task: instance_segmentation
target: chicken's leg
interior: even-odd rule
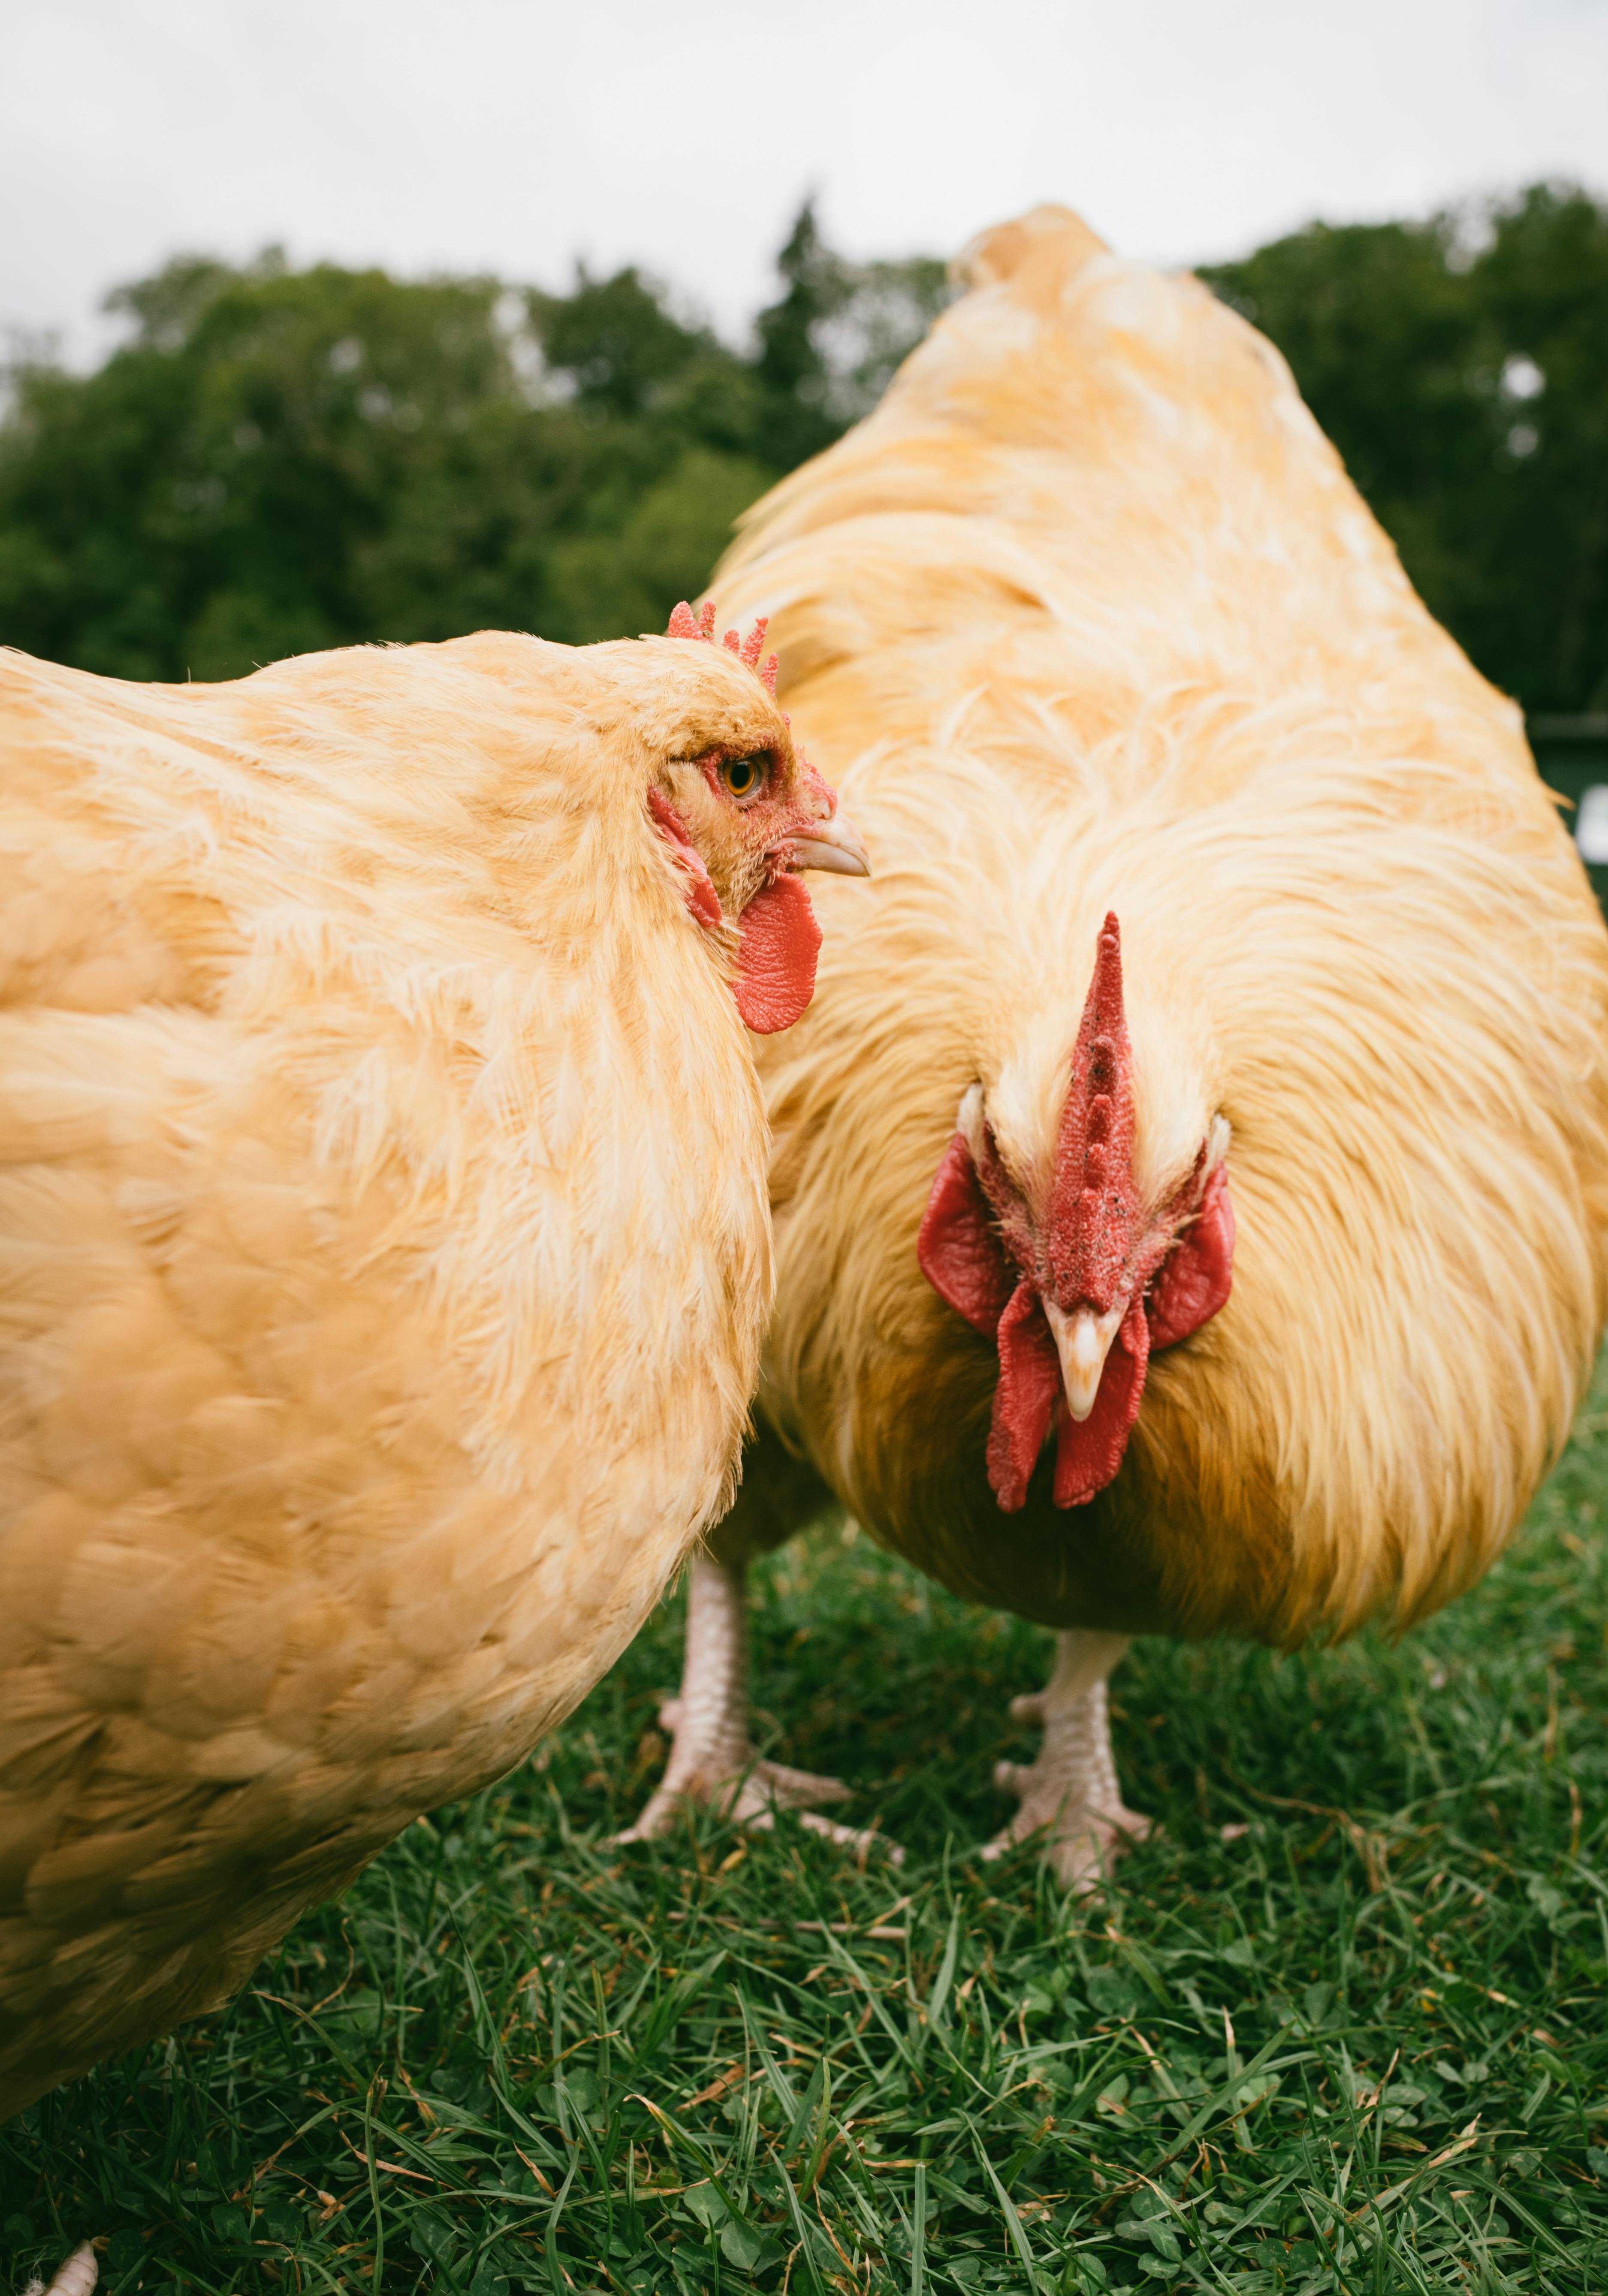
[[[995,1784],[1016,1794],[1021,1807],[1008,1826],[985,1847],[984,1855],[992,1858],[1038,1830],[1048,1828],[1046,1853],[1063,1885],[1078,1893],[1094,1889],[1129,1839],[1143,1839],[1150,1822],[1122,1804],[1110,1740],[1105,1680],[1129,1645],[1130,1636],[1071,1629],[1059,1634],[1054,1667],[1046,1690],[1013,1700],[1013,1718],[1042,1726],[1044,1735],[1038,1756],[1030,1767],[1001,1761],[995,1772]]]
[[[623,1842],[644,1840],[667,1831],[684,1799],[702,1802],[759,1831],[772,1828],[777,1807],[798,1809],[800,1824],[862,1855],[876,1841],[898,1861],[903,1854],[874,1833],[836,1824],[816,1814],[808,1804],[844,1798],[851,1790],[841,1782],[755,1758],[749,1732],[747,1628],[744,1561],[721,1561],[700,1548],[689,1565],[686,1628],[682,1685],[678,1696],[660,1708],[660,1723],[674,1733],[671,1752],[663,1780],[634,1824],[617,1838]]]

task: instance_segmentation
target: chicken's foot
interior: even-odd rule
[[[1013,1699],[1012,1718],[1041,1726],[1044,1734],[1038,1756],[1030,1767],[1003,1761],[996,1767],[995,1784],[1018,1796],[1020,1807],[1011,1824],[984,1847],[983,1856],[995,1858],[1034,1833],[1047,1829],[1046,1855],[1062,1885],[1079,1894],[1095,1889],[1129,1841],[1144,1838],[1151,1821],[1126,1808],[1121,1800],[1109,1733],[1105,1679],[1128,1647],[1130,1636],[1072,1629],[1058,1635],[1054,1668],[1046,1690]]]
[[[97,2282],[99,2267],[95,2250],[91,2243],[86,2241],[71,2252],[56,2269],[47,2288],[37,2276],[28,2284],[23,2296],[91,2296]]]
[[[874,1843],[899,1863],[904,1853],[875,1833],[841,1824],[818,1815],[808,1804],[843,1799],[851,1791],[843,1782],[756,1758],[750,1737],[745,1564],[723,1562],[700,1549],[690,1563],[683,1678],[679,1694],[660,1707],[660,1720],[674,1735],[664,1778],[633,1825],[616,1838],[622,1843],[650,1839],[669,1830],[684,1801],[703,1802],[753,1830],[771,1830],[778,1807],[795,1809],[803,1826],[864,1857]]]

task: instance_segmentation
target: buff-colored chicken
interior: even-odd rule
[[[863,870],[863,852],[791,740],[757,656],[712,646],[682,608],[668,638],[571,650],[515,636],[303,657],[224,687],[141,687],[0,655],[0,2112],[226,1996],[307,1904],[338,1889],[414,1815],[503,1773],[580,1698],[636,1629],[693,1538],[728,1496],[771,1287],[763,1115],[745,1029],[784,1027],[808,999],[818,935],[797,869]]]
[[[1568,1430],[1603,1328],[1608,1236],[1608,940],[1577,857],[1525,750],[1520,718],[1430,619],[1268,344],[1196,283],[1116,260],[1073,216],[1050,208],[988,234],[972,252],[971,284],[868,421],[761,504],[713,586],[726,612],[769,611],[785,652],[792,717],[866,832],[880,880],[863,907],[832,902],[820,991],[806,1022],[765,1055],[779,1287],[759,1391],[767,1433],[693,1585],[689,1650],[669,1774],[638,1830],[662,1825],[680,1792],[735,1801],[741,1816],[842,1790],[751,1759],[742,1674],[742,1568],[834,1496],[888,1545],[958,1592],[1062,1629],[1053,1682],[1016,1709],[1046,1730],[1036,1763],[1002,1772],[1068,1882],[1086,1882],[1139,1821],[1121,1805],[1107,1731],[1104,1679],[1134,1633],[1242,1634],[1282,1645],[1424,1615],[1478,1578],[1511,1534]]]

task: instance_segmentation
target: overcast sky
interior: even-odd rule
[[[108,288],[188,249],[242,257],[278,240],[294,258],[381,263],[403,274],[454,268],[562,285],[578,255],[601,269],[635,259],[681,286],[731,332],[769,294],[771,259],[802,196],[814,189],[829,236],[850,253],[951,252],[981,226],[1045,199],[1070,202],[1124,251],[1174,262],[1232,253],[1304,221],[1419,213],[1446,200],[1563,173],[1608,191],[1608,0],[800,0],[762,11],[691,0],[0,0],[0,325],[55,331],[78,359],[104,337],[91,317]]]

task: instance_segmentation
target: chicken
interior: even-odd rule
[[[1134,1634],[1242,1635],[1280,1647],[1421,1619],[1475,1581],[1503,1547],[1566,1435],[1603,1330],[1608,1208],[1608,935],[1507,701],[1492,692],[1426,612],[1269,345],[1197,283],[1119,261],[1068,211],[1046,208],[986,234],[971,251],[971,283],[868,420],[755,509],[712,586],[726,612],[769,611],[789,667],[783,698],[867,835],[879,882],[861,909],[830,900],[819,995],[800,1029],[764,1051],[779,1286],[759,1390],[764,1436],[692,1585],[691,1635],[669,1772],[636,1830],[656,1832],[686,1793],[751,1815],[843,1789],[751,1760],[742,1673],[743,1568],[833,1500],[947,1587],[1058,1630],[1052,1682],[1014,1710],[1044,1727],[1038,1759],[998,1773],[1021,1806],[997,1848],[1040,1826],[1062,1880],[1087,1885],[1144,1821],[1121,1802],[1107,1726],[1104,1682]]]
[[[757,654],[716,646],[681,608],[670,637],[572,650],[513,635],[302,657],[223,687],[142,687],[0,655],[0,2112],[226,1996],[306,1905],[339,1889],[414,1816],[505,1772],[611,1664],[732,1485],[772,1284],[762,1109],[745,1030],[782,1028],[808,1000],[818,936],[798,869],[864,870],[863,849],[790,738]]]

